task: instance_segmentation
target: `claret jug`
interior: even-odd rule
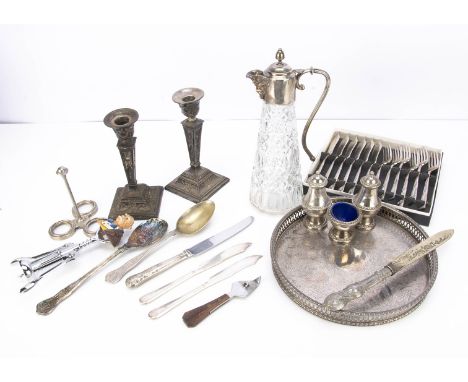
[[[327,94],[330,84],[330,78],[327,72],[319,69],[293,69],[284,62],[284,53],[280,48],[276,54],[277,61],[269,66],[265,71],[253,70],[247,73],[247,77],[252,80],[261,99],[264,100],[256,152],[251,181],[250,196],[251,203],[262,211],[274,213],[284,212],[300,204],[302,197],[302,186],[295,109],[294,105],[296,89],[303,90],[304,86],[300,82],[301,77],[306,73],[323,75],[326,81],[325,87],[304,128],[302,136],[302,146],[312,162],[315,160],[306,143],[307,134],[311,123]]]

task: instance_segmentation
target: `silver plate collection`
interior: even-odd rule
[[[453,236],[453,229],[429,237],[418,223],[428,225],[432,216],[443,157],[442,151],[423,146],[337,130],[317,158],[310,152],[306,141],[310,126],[330,88],[330,76],[326,71],[314,68],[293,69],[285,63],[283,49],[278,49],[275,62],[264,70],[251,70],[247,74],[264,103],[251,181],[250,198],[252,205],[267,213],[286,212],[271,235],[270,250],[273,273],[279,285],[289,298],[302,308],[321,318],[345,325],[362,326],[380,325],[397,320],[409,314],[421,304],[435,283],[438,269],[436,249]],[[107,114],[102,122],[117,135],[117,145],[127,181],[126,185],[116,189],[108,219],[96,219],[97,203],[91,200],[76,201],[67,178],[68,169],[62,166],[55,172],[62,177],[73,204],[72,219],[56,221],[49,229],[50,238],[57,240],[69,239],[79,228],[90,238],[77,244],[70,242],[34,257],[20,257],[12,261],[19,265],[26,281],[20,292],[30,291],[46,274],[68,269],[59,265],[74,260],[79,251],[97,242],[109,242],[117,249],[75,281],[36,305],[36,313],[47,316],[105,267],[131,249],[138,253],[107,274],[104,280],[115,285],[171,239],[179,235],[196,236],[212,219],[216,206],[210,199],[231,180],[200,165],[200,157],[203,120],[197,117],[204,92],[200,88],[188,87],[176,91],[171,97],[186,118],[182,122],[191,166],[165,186],[151,186],[137,182],[134,127],[140,116],[136,110],[128,108],[116,109]],[[263,255],[247,253],[254,241],[231,245],[194,266],[187,272],[171,278],[172,270],[180,263],[192,264],[191,259],[203,255],[248,228],[255,220],[253,216],[248,216],[236,224],[200,241],[196,240],[176,255],[157,260],[153,266],[137,269],[119,287],[136,288],[145,283],[155,281],[157,285],[139,297],[140,304],[158,303],[149,309],[148,318],[159,319],[180,304],[215,284],[225,281],[257,263]],[[297,90],[304,90],[304,74],[318,74],[325,79],[323,89],[305,125],[302,136],[302,147],[313,164],[302,185],[294,103]],[[192,329],[235,297],[248,297],[259,287],[261,275],[253,278],[240,277],[226,284],[225,293],[199,306],[191,307],[182,316],[182,322]],[[164,189],[191,202],[173,227],[159,216]],[[203,274],[203,282],[193,289],[186,281]],[[134,230],[120,243],[126,229],[130,229],[136,219],[140,221]],[[169,278],[158,284],[159,275],[171,269]],[[162,158],[156,158],[157,152],[152,152],[155,173]],[[246,302],[258,303],[258,292]],[[167,298],[165,293],[176,291],[175,298]]]

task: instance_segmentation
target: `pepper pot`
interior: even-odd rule
[[[307,229],[312,231],[324,229],[327,225],[326,213],[331,203],[331,199],[326,192],[327,179],[318,173],[317,173],[310,176],[307,181],[309,186],[307,194],[303,198],[302,206],[307,214],[307,218],[304,219],[304,223]]]
[[[375,226],[375,221],[374,216],[377,214],[381,207],[381,201],[378,195],[378,190],[381,184],[380,179],[371,172],[360,179],[361,189],[353,198],[353,204],[358,208],[361,213],[362,217],[361,221],[356,228],[363,231],[371,231]]]

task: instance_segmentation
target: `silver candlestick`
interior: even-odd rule
[[[199,111],[199,104],[204,95],[203,90],[196,88],[185,88],[175,92],[172,98],[175,103],[179,104],[182,112],[187,118],[181,122],[184,129],[190,160],[190,167],[165,187],[165,189],[195,203],[208,199],[226,184],[229,182],[229,178],[220,175],[200,165],[200,156],[202,125],[204,121],[196,117]]]
[[[127,108],[123,108],[112,111],[104,117],[104,124],[109,127],[112,128],[118,139],[117,147],[118,147],[127,179],[127,186],[117,188],[109,216],[114,219],[118,216],[127,213],[131,215],[137,220],[146,220],[154,217],[158,217],[163,191],[162,186],[151,186],[141,183],[137,183],[136,174],[135,146],[136,140],[134,136],[134,124],[138,119],[139,115],[135,110]]]

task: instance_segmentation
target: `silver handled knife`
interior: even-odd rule
[[[391,262],[367,278],[358,282],[349,285],[339,292],[333,293],[325,298],[324,305],[331,310],[336,311],[342,310],[348,303],[364,295],[368,290],[392,276],[405,267],[422,257],[426,255],[447,241],[453,236],[454,230],[451,229],[440,232],[421,242],[408,250]]]
[[[148,316],[153,319],[159,318],[183,302],[197,294],[205,289],[230,277],[244,269],[255,264],[262,256],[254,255],[239,260],[210,277],[206,282],[175,299],[149,312]]]
[[[131,276],[126,279],[126,283],[127,287],[132,288],[137,287],[176,265],[189,258],[200,255],[215,247],[220,244],[239,233],[252,224],[254,219],[251,215],[238,223],[211,237],[206,239],[192,247],[184,250],[179,254],[148,268],[141,272]]]
[[[242,243],[229,248],[225,250],[213,257],[196,269],[183,275],[175,280],[157,289],[142,296],[139,300],[142,304],[146,304],[151,302],[158,298],[182,283],[196,275],[197,275],[221,263],[232,257],[242,253],[246,251],[250,247],[251,243]]]
[[[189,327],[195,327],[202,321],[219,308],[236,297],[244,298],[249,296],[252,292],[256,290],[260,283],[261,277],[255,279],[250,281],[237,281],[232,284],[230,293],[227,293],[205,304],[184,313],[183,318],[184,323]]]

